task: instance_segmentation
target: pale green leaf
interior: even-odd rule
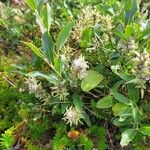
[[[86,71],[86,74],[84,78],[81,83],[81,87],[83,91],[87,92],[96,87],[96,85],[97,87],[99,83],[103,80],[103,76],[97,72],[93,70],[90,70]]]
[[[113,123],[114,125],[119,127],[127,125],[130,123],[130,120],[120,121],[120,118],[115,118],[113,121]]]
[[[136,123],[138,124],[140,122],[141,118],[141,113],[137,105],[133,102],[131,102],[132,111],[132,115],[135,122]]]
[[[107,96],[103,98],[98,101],[96,107],[99,108],[108,108],[112,107],[113,103],[113,97],[111,96]]]
[[[128,142],[131,142],[135,136],[137,132],[135,129],[127,129],[122,133],[121,142],[120,143],[122,147],[126,146],[130,143]]]
[[[128,106],[122,103],[115,103],[112,108],[112,109],[114,116],[120,116],[122,112],[124,112],[128,107]]]

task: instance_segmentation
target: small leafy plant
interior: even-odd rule
[[[1,148],[5,150],[9,150],[13,145],[15,143],[15,139],[13,135],[13,132],[14,128],[9,128],[11,129],[6,130],[4,134],[3,133],[0,139],[1,147]]]

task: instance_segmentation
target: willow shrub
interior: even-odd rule
[[[96,124],[102,125],[105,120],[118,127],[119,131],[120,143],[122,147],[126,146],[131,143],[135,146],[143,147],[142,140],[149,140],[150,132],[150,127],[149,112],[150,106],[149,97],[150,63],[150,23],[149,14],[147,9],[149,5],[147,2],[141,5],[141,1],[137,0],[110,0],[106,1],[92,0],[63,1],[54,1],[48,2],[32,0],[26,0],[26,2],[36,17],[36,21],[40,28],[41,34],[41,46],[38,47],[31,42],[24,41],[23,43],[32,50],[35,55],[44,62],[43,70],[33,70],[30,72],[22,72],[26,77],[29,92],[34,93],[37,98],[41,101],[44,108],[50,110],[54,118],[60,116],[60,121],[65,123],[68,128],[75,128],[81,126],[92,126]],[[64,135],[62,135],[62,143],[64,142],[67,145]],[[95,147],[91,144],[89,150]],[[44,90],[43,81],[47,88]],[[61,137],[57,135],[59,140]],[[72,145],[71,141],[68,145]],[[142,138],[138,139],[139,135]]]

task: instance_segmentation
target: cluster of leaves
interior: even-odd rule
[[[30,102],[26,101],[19,109],[18,113],[28,126],[27,131],[23,137],[32,139],[25,145],[30,149],[36,149],[40,148],[33,145],[34,141],[42,138],[46,132],[54,129],[55,133],[52,136],[52,149],[83,149],[88,150],[97,149],[101,150],[129,146],[130,148],[145,149],[150,147],[149,139],[150,137],[150,104],[149,100],[150,62],[150,23],[148,7],[150,3],[145,3],[138,0],[79,0],[73,1],[69,0],[61,1],[57,0],[48,2],[43,0],[26,0],[26,3],[30,8],[36,17],[36,21],[39,27],[41,34],[41,42],[30,42],[26,40],[23,43],[35,54],[37,66],[43,65],[40,68],[33,65],[28,69],[29,65],[23,67],[17,66],[13,72],[22,74],[27,79],[21,80],[23,87],[19,95],[26,93],[25,87],[27,83],[29,93],[33,96]],[[112,138],[109,130],[115,126],[115,130],[116,138]],[[117,137],[121,145],[115,145]],[[106,139],[109,139],[108,143],[104,143]],[[108,127],[108,123],[112,125],[111,127]],[[80,128],[81,124],[84,129]],[[2,139],[6,139],[3,135]],[[12,146],[10,143],[9,148]]]

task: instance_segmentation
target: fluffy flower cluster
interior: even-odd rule
[[[87,62],[85,61],[83,56],[81,55],[78,59],[74,59],[73,62],[73,67],[77,73],[78,76],[81,80],[85,75],[86,70],[89,66],[88,67]]]
[[[52,92],[52,96],[57,97],[59,97],[60,100],[63,101],[67,100],[67,96],[69,95],[67,88],[65,86],[65,82],[63,81],[64,82],[59,82],[59,83],[51,87]]]
[[[27,84],[29,92],[30,93],[36,94],[35,95],[36,97],[40,99],[46,100],[49,99],[50,95],[48,95],[46,91],[45,92],[45,88],[44,90],[42,86],[40,82],[39,84],[37,79],[36,81],[36,78],[27,78],[25,82],[25,84]]]
[[[73,39],[79,40],[80,38],[81,40],[82,33],[87,27],[91,27],[95,25],[98,21],[99,14],[96,10],[96,9],[91,6],[85,6],[87,7],[83,8],[78,20],[78,22],[77,22],[75,30],[73,32]]]
[[[79,42],[81,40],[83,31],[87,28],[97,26],[101,26],[105,31],[109,31],[114,27],[113,24],[113,20],[111,16],[107,15],[107,16],[99,14],[101,13],[97,11],[93,6],[89,5],[85,7],[82,10],[80,16],[79,14],[78,20],[76,24],[76,26],[73,32],[72,37],[75,41]],[[100,43],[96,41],[96,43],[96,44]],[[94,43],[95,47],[97,46]],[[105,42],[105,38],[104,36],[104,40]],[[110,37],[106,38],[109,39],[109,38]],[[95,39],[91,39],[93,40]],[[93,42],[95,43],[94,41]]]
[[[113,21],[111,17],[109,15],[105,16],[106,15],[100,15],[99,17],[99,21],[105,29],[110,30],[114,27],[113,25]]]
[[[133,72],[139,81],[140,85],[144,86],[142,85],[144,85],[146,81],[150,80],[150,65],[149,67],[150,63],[150,56],[149,54],[145,49],[143,53],[138,53],[137,51],[136,56],[137,54],[136,58],[133,59],[135,65],[134,68]]]
[[[124,51],[126,52],[126,50],[129,52],[131,50],[137,49],[138,47],[138,45],[136,44],[134,39],[128,39],[130,40],[126,43],[122,42],[120,42],[120,46],[123,50]]]
[[[74,107],[72,106],[70,106],[66,111],[64,115],[63,120],[66,121],[66,124],[70,124],[70,126],[75,125],[77,126],[79,123],[82,123],[81,120],[83,117],[81,112]]]
[[[65,69],[69,67],[69,64],[72,60],[75,54],[75,49],[69,46],[70,45],[65,45],[67,46],[64,46],[63,51],[61,52],[63,52],[60,57],[61,59],[61,60],[65,66]]]

